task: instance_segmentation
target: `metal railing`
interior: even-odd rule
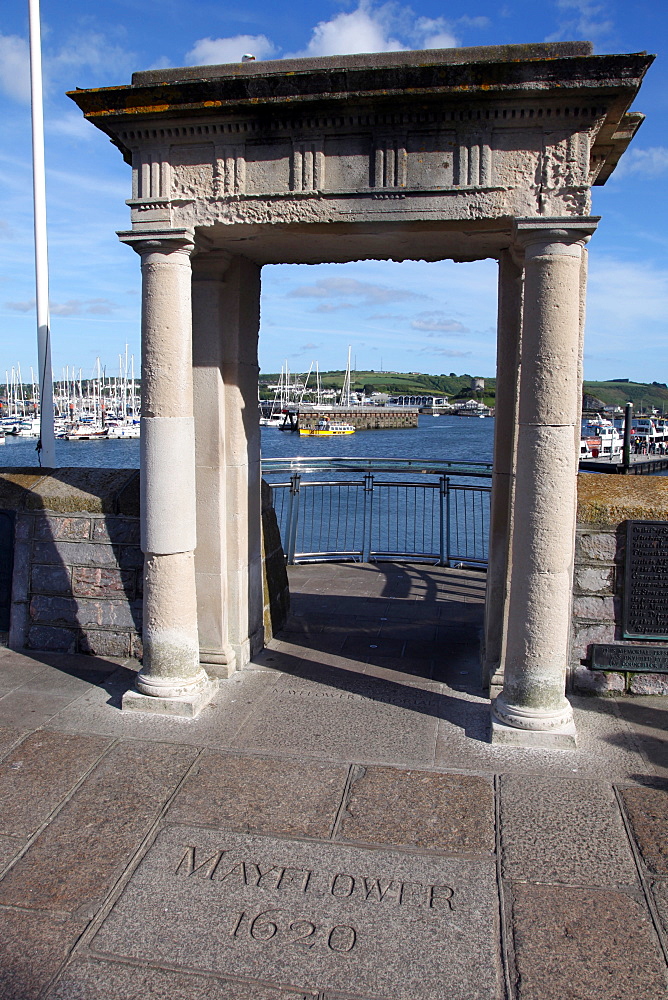
[[[288,563],[328,560],[357,560],[365,562],[384,560],[427,561],[447,566],[455,563],[486,566],[488,553],[490,485],[453,484],[449,475],[440,475],[435,482],[383,480],[367,470],[361,480],[342,479],[326,481],[305,481],[302,469],[292,472],[289,482],[271,483],[273,502]],[[426,463],[397,463],[395,467],[408,465],[412,478],[418,478]],[[460,470],[459,476],[490,476],[478,466],[475,472]],[[275,467],[267,468],[263,462],[265,473],[278,471]],[[338,472],[342,464],[334,464]]]

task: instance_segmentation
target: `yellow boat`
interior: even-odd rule
[[[299,432],[300,436],[335,436],[352,434],[356,431],[354,425],[345,423],[331,422],[328,417],[318,421],[314,427],[300,427]]]

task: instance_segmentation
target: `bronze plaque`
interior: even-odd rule
[[[622,615],[622,637],[632,639],[653,639],[668,640],[668,521],[627,521],[627,537]]]
[[[607,670],[635,672],[668,673],[668,647],[631,645],[627,646],[611,644],[592,644],[590,666],[592,670]]]

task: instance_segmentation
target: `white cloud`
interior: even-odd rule
[[[411,290],[388,287],[384,285],[360,281],[354,278],[342,277],[330,277],[321,279],[312,284],[295,288],[287,294],[292,297],[326,299],[344,297],[353,297],[367,304],[383,303],[423,297],[422,295]]]
[[[186,65],[215,65],[241,62],[241,56],[247,53],[255,55],[256,59],[260,60],[272,58],[278,54],[278,48],[264,35],[238,35],[224,38],[203,38],[196,41],[193,47],[185,56]]]
[[[443,311],[434,311],[422,313],[411,322],[411,327],[416,330],[424,331],[448,333],[459,333],[468,332],[467,328],[461,323],[448,317]]]
[[[23,102],[30,102],[30,79],[29,48],[26,40],[18,36],[0,34],[0,91],[11,98]]]
[[[27,312],[35,308],[35,299],[30,300],[7,302],[5,304],[6,308],[18,312]]]
[[[90,123],[78,112],[67,113],[58,118],[52,119],[47,118],[45,122],[46,131],[65,136],[69,138],[88,140],[94,138],[95,132]]]
[[[305,49],[294,55],[307,57],[403,50],[408,47],[391,35],[394,10],[389,3],[374,9],[370,4],[362,3],[357,9],[348,13],[340,13],[330,20],[319,22],[313,30],[312,35]]]
[[[416,17],[414,12],[410,7],[391,2],[375,6],[370,0],[362,0],[354,11],[340,13],[327,21],[320,21],[313,30],[310,40],[304,49],[290,55],[297,57],[309,57],[376,52],[399,51],[408,49],[449,48],[461,44],[456,32],[457,25],[471,28],[481,28],[488,25],[488,18],[463,16],[451,22],[445,18]]]
[[[459,43],[450,26],[443,18],[432,19],[424,17],[418,19],[416,26],[416,33],[419,37],[421,44],[417,47],[428,49],[448,48],[456,47]]]
[[[657,177],[668,171],[668,147],[651,147],[647,149],[634,148],[628,150],[621,159],[613,174],[613,179],[619,179],[627,175],[632,174],[648,177]]]
[[[115,309],[115,305],[107,298],[93,298],[88,300],[72,299],[61,303],[51,302],[49,307],[52,315],[68,317],[79,315],[83,313],[94,315],[108,315]],[[23,301],[6,302],[5,307],[13,311],[26,313],[35,308],[35,299]]]
[[[613,29],[613,21],[606,17],[607,12],[605,4],[593,2],[589,0],[557,0],[557,8],[565,14],[560,22],[558,30],[545,38],[547,42],[573,38],[586,39],[595,39],[608,34]]]
[[[419,353],[423,354],[436,355],[445,357],[456,358],[470,357],[473,353],[470,351],[461,351],[444,348],[436,348],[429,346],[431,347],[425,347],[420,349]]]

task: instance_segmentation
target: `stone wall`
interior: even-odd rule
[[[628,646],[648,644],[622,640],[621,608],[627,520],[668,520],[668,477],[611,476],[603,474],[581,473],[578,478],[578,508],[574,581],[572,634],[570,664],[572,690],[596,693],[668,694],[668,674],[607,671],[592,671],[589,667],[592,643],[608,643]],[[650,645],[665,649],[668,658],[668,644],[652,641]]]
[[[137,470],[62,469],[44,476],[33,469],[0,469],[0,510],[15,511],[15,540],[9,645],[14,648],[141,658],[143,556],[139,542],[139,474]],[[267,489],[263,490],[263,525],[266,569],[265,578],[265,631],[268,639],[283,623],[289,604],[289,589],[276,520]]]

